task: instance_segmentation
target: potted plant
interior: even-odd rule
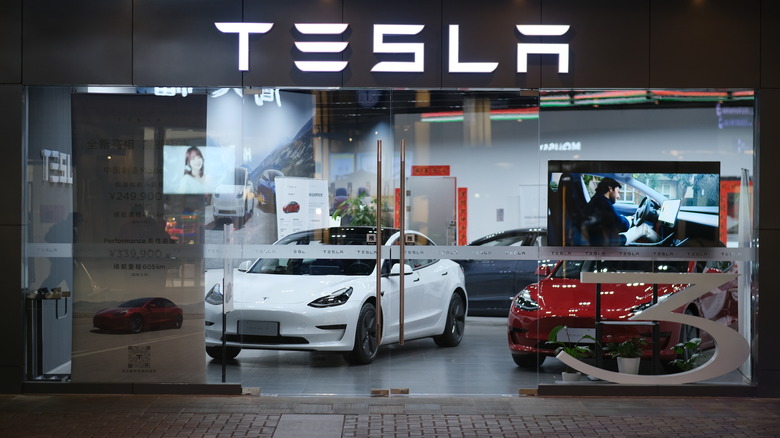
[[[344,201],[337,206],[331,217],[335,220],[342,219],[342,226],[348,225],[357,226],[376,226],[376,200],[372,200],[368,204],[364,199],[368,195],[364,192],[360,192],[357,196],[349,198]]]
[[[690,340],[676,344],[673,349],[678,355],[677,359],[670,361],[670,365],[677,368],[681,371],[689,371],[697,367],[702,357],[700,349],[701,338],[692,338]]]
[[[642,337],[635,337],[618,343],[614,342],[608,343],[604,346],[604,352],[608,355],[617,359],[618,367],[619,373],[638,374],[639,367],[644,348],[648,344]]]
[[[579,359],[590,356],[591,350],[589,346],[585,345],[579,345],[586,339],[591,340],[595,343],[596,339],[589,335],[582,335],[576,342],[572,342],[569,337],[569,333],[566,326],[561,325],[553,328],[550,332],[547,343],[558,346],[555,350],[556,355],[562,351],[577,359]],[[579,380],[580,376],[579,372],[567,365],[567,369],[562,374],[563,381],[574,381]],[[564,329],[567,336],[566,340],[557,339],[559,334]]]

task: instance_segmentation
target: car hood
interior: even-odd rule
[[[538,301],[542,310],[558,315],[578,315],[583,316],[592,314],[595,308],[596,290],[595,284],[586,284],[574,279],[547,279],[529,287],[531,293]],[[630,314],[636,306],[649,302],[652,298],[652,285],[639,283],[635,284],[602,284],[601,293],[601,301],[602,317],[618,318]],[[678,288],[671,285],[659,285],[659,296],[672,292]]]
[[[236,272],[234,278],[234,304],[252,304],[263,303],[264,305],[305,304],[343,288],[352,285],[362,277],[324,276],[298,275],[266,274],[259,274]]]
[[[215,193],[221,196],[235,196],[243,192],[244,186],[238,185],[223,185],[225,184],[217,186]]]
[[[592,304],[595,300],[595,287],[592,285],[585,285],[576,280],[558,279],[554,280],[546,279],[528,288],[537,293],[537,300],[544,309],[571,309],[575,307],[581,307],[583,301],[590,301]],[[592,300],[584,299],[591,296]]]

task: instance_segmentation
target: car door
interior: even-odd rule
[[[404,303],[403,316],[405,338],[419,331],[423,319],[425,304],[424,305],[425,295],[421,272],[407,264],[404,274],[404,288],[403,299]],[[394,342],[399,339],[401,316],[401,294],[400,289],[401,277],[398,273],[390,275],[382,280],[382,305],[385,330],[385,341]],[[394,261],[395,265],[399,261]]]
[[[407,242],[407,253],[410,258],[406,261],[413,269],[413,275],[407,277],[405,288],[405,302],[409,304],[405,319],[410,335],[416,330],[421,336],[430,335],[430,330],[441,318],[442,313],[446,312],[452,292],[450,285],[452,279],[448,278],[450,274],[449,265],[440,260],[420,256],[415,254],[415,249],[424,246],[436,246],[433,242],[424,236],[415,234],[411,242]]]
[[[466,288],[469,295],[470,311],[479,312],[488,312],[492,310],[503,309],[504,313],[508,310],[512,298],[518,291],[515,287],[515,274],[519,265],[517,260],[469,260],[462,263],[466,280]]]
[[[158,324],[162,322],[165,318],[166,311],[164,303],[161,299],[158,298],[151,301],[147,306],[148,313],[149,317],[147,322],[151,324]]]
[[[523,260],[468,260],[460,263],[463,267],[466,280],[466,287],[469,297],[469,313],[476,315],[483,315],[506,316],[513,298],[523,287],[539,280],[536,272],[538,265],[537,261]],[[525,231],[521,233],[513,233],[502,238],[483,242],[480,246],[541,246],[543,242],[543,235],[537,231]],[[555,265],[551,261],[547,265]]]
[[[383,328],[382,339],[382,344],[397,342],[399,338],[400,310],[400,298],[400,276],[397,274],[391,274],[383,276],[381,280],[381,302],[380,300],[382,320],[381,324]],[[391,260],[385,260],[384,263],[386,265],[385,272],[390,272]]]
[[[411,233],[407,235],[405,264],[403,301],[404,301],[403,317],[405,338],[425,335],[426,328],[434,324],[436,319],[441,311],[437,301],[441,296],[440,286],[442,274],[436,266],[436,260],[417,257],[419,251],[415,251],[415,246],[423,246],[434,245],[433,242],[421,235]],[[383,286],[383,313],[386,319],[387,329],[387,340],[397,339],[400,323],[400,275],[392,274],[386,278],[388,287]],[[388,266],[399,263],[399,259],[386,262]],[[399,245],[400,241],[396,240],[391,245]]]

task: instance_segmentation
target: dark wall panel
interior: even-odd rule
[[[761,84],[762,88],[780,88],[780,2],[776,0],[762,0],[761,5]]]
[[[6,268],[3,278],[4,288],[3,296],[5,303],[0,320],[0,329],[7,337],[4,352],[0,357],[0,392],[10,391],[21,387],[25,334],[23,328],[23,299],[20,277],[22,256],[21,251],[25,229],[21,223],[22,162],[22,98],[23,88],[19,85],[0,85],[0,114],[4,114],[0,121],[0,128],[4,141],[4,158],[0,164],[0,171],[4,176],[4,180],[11,183],[6,194],[6,207],[0,217],[0,244],[4,248],[0,261]]]
[[[558,74],[557,57],[548,55],[540,56],[542,65],[542,88],[646,88],[649,83],[649,0],[634,1],[612,0],[593,0],[585,2],[578,0],[545,0],[542,4],[542,24],[569,24],[572,28],[560,39],[570,44],[570,73]],[[558,42],[553,38],[545,38],[543,42]]]
[[[132,0],[66,0],[37,0],[23,3],[23,79],[25,84],[131,84],[132,40]]]
[[[216,29],[215,22],[242,22],[242,0],[225,0],[216,2],[211,0],[135,0],[133,14],[133,84],[143,86],[241,86],[241,73],[238,69],[238,34],[225,34]]]
[[[20,85],[5,85],[0,87],[0,130],[3,140],[4,147],[3,158],[0,162],[2,169],[3,180],[14,183],[23,181],[22,176],[22,166],[24,162],[22,158],[22,116],[24,112],[22,90]],[[9,207],[0,209],[0,225],[9,225],[16,226],[21,225],[22,190],[8,190],[4,195],[4,204]]]
[[[267,22],[274,23],[273,28],[268,33],[250,37],[249,71],[244,73],[244,84],[250,86],[293,86],[340,87],[343,83],[342,72],[322,73],[304,73],[294,66],[294,60],[342,60],[342,54],[313,55],[304,55],[295,48],[294,41],[341,41],[350,37],[351,30],[347,30],[343,36],[315,37],[305,37],[295,30],[294,23],[342,23],[342,0],[295,0],[275,1],[264,0],[262,1],[246,1],[244,7],[244,22]],[[237,45],[237,38],[232,35],[231,39]],[[350,48],[343,54],[348,57]]]
[[[18,84],[21,80],[21,49],[22,33],[21,18],[22,4],[21,0],[6,0],[0,4],[0,83],[13,83]]]
[[[756,88],[759,84],[760,31],[760,0],[735,1],[731,0],[652,0],[650,7],[650,87],[735,87]]]
[[[541,1],[492,0],[488,2],[476,3],[470,0],[451,0],[442,2],[442,86],[446,88],[499,88],[503,87],[540,88],[540,65],[529,61],[528,73],[516,74],[517,42],[539,42],[537,37],[521,37],[516,29],[517,24],[541,24]],[[459,40],[459,62],[500,62],[494,73],[449,73],[448,41],[449,27],[452,23],[460,25]]]

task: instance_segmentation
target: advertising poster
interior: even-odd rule
[[[277,178],[277,215],[278,237],[281,238],[294,232],[327,227],[330,219],[329,210],[328,186],[327,181],[304,178],[286,178]]]
[[[163,177],[163,145],[179,143],[186,150],[186,144],[205,144],[205,96],[190,96],[186,98],[130,95],[73,94],[72,99],[72,130],[75,194],[74,203],[82,218],[74,250],[72,382],[94,382],[205,383],[202,246],[184,244],[197,242],[197,225],[204,211],[204,194],[165,195]],[[179,226],[186,220],[195,230],[186,242]],[[183,157],[177,163],[184,168]],[[187,215],[179,215],[186,208]]]

